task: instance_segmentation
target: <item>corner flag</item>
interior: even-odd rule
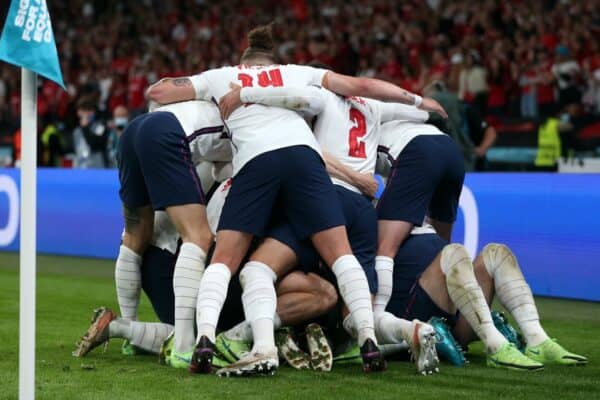
[[[64,88],[63,80],[49,15],[45,0],[12,0],[0,41],[0,59],[22,67],[21,92],[21,152],[20,231],[19,350],[19,400],[33,400],[35,396],[35,368],[36,276],[36,209],[37,109],[37,73],[52,80]]]
[[[61,71],[49,14],[45,0],[12,0],[0,41],[0,59],[15,65],[28,69],[53,81],[65,89]]]

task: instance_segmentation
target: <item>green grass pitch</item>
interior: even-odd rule
[[[569,349],[589,356],[590,364],[585,367],[548,366],[544,371],[528,373],[486,368],[481,344],[472,345],[468,356],[471,362],[466,368],[457,368],[442,363],[440,374],[426,377],[417,375],[413,365],[405,362],[392,362],[384,374],[363,375],[359,366],[334,367],[331,373],[302,372],[283,367],[272,378],[228,379],[211,376],[190,376],[187,372],[158,365],[156,356],[124,357],[120,355],[120,340],[111,341],[105,354],[100,347],[83,360],[71,357],[73,345],[86,328],[93,308],[100,305],[117,308],[113,277],[113,264],[109,261],[47,256],[39,256],[38,261],[37,305],[36,394],[37,399],[180,399],[184,398],[207,399],[352,399],[502,399],[600,399],[600,304],[549,299],[537,299],[543,323],[549,333]],[[18,399],[18,255],[0,252],[0,399]],[[155,320],[148,301],[143,299],[139,319]]]

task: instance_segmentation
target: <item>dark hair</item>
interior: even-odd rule
[[[248,43],[248,47],[244,52],[241,58],[241,63],[256,58],[265,58],[275,62],[273,35],[273,23],[257,27],[251,30],[247,35]]]
[[[86,110],[94,110],[96,109],[96,105],[94,101],[93,96],[82,96],[77,102],[77,109]]]

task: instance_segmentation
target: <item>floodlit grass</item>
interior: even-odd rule
[[[113,277],[113,264],[109,261],[41,256],[38,262],[36,381],[36,398],[41,399],[179,399],[183,398],[206,399],[340,399],[496,399],[592,399],[600,397],[600,304],[549,299],[537,299],[543,322],[550,335],[557,338],[567,349],[589,356],[590,364],[585,367],[548,366],[543,372],[520,372],[486,368],[481,344],[472,345],[469,353],[470,365],[462,369],[443,364],[439,375],[425,377],[416,375],[413,365],[406,362],[391,362],[388,371],[382,374],[363,375],[359,366],[334,367],[331,373],[299,372],[283,366],[274,378],[228,379],[211,376],[190,376],[187,372],[160,366],[154,356],[124,357],[120,355],[120,340],[111,342],[105,354],[100,347],[83,359],[72,358],[71,354],[74,344],[87,327],[92,309],[102,304],[117,309]],[[18,390],[18,256],[0,252],[0,399],[16,399]],[[154,320],[148,301],[143,299],[140,309],[140,319]]]

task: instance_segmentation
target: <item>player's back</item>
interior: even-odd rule
[[[240,170],[243,165],[258,155],[276,149],[298,145],[306,145],[319,152],[319,147],[309,127],[300,115],[293,111],[276,107],[271,107],[255,104],[248,104],[234,111],[226,122],[236,149],[234,160],[234,173]],[[242,65],[207,71],[191,78],[199,98],[213,98],[218,99],[230,91],[230,82],[236,83],[244,87],[258,86],[263,87],[273,87],[292,86],[299,87],[315,84],[320,84],[325,71],[308,67],[291,65],[249,66]]]
[[[379,112],[376,101],[355,97],[345,98],[323,89],[326,94],[326,101],[323,111],[319,114],[313,130],[318,141],[324,151],[332,155],[349,167],[358,172],[371,173],[375,171],[379,138]],[[359,193],[358,189],[347,183],[336,178],[331,178],[334,182]]]
[[[213,103],[208,101],[195,100],[182,102],[161,106],[153,110],[153,112],[170,112],[177,118],[187,137],[192,155],[192,161],[195,165],[202,161],[231,161],[232,155],[231,144],[224,134],[224,124],[221,118],[218,107]]]

